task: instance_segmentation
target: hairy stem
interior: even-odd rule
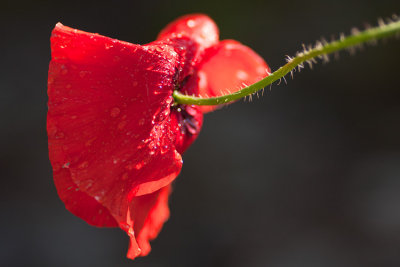
[[[297,67],[303,67],[302,63],[307,62],[311,65],[315,60],[316,56],[327,60],[327,55],[331,54],[335,52],[350,48],[369,42],[373,42],[379,39],[397,34],[400,34],[400,20],[398,21],[385,24],[380,20],[380,26],[368,29],[364,31],[355,33],[347,37],[342,37],[338,40],[330,42],[318,42],[314,47],[309,49],[305,48],[303,52],[297,53],[296,57],[288,59],[286,64],[268,76],[257,82],[231,94],[218,97],[206,98],[184,95],[177,91],[174,91],[173,95],[175,102],[179,104],[200,105],[218,105],[228,103],[251,95],[255,93],[276,81],[282,78]]]

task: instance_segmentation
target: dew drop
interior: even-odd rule
[[[113,45],[111,44],[105,44],[105,49],[107,50],[113,47]]]
[[[169,146],[167,145],[165,145],[161,147],[161,154],[164,154],[168,152],[169,150]]]
[[[119,130],[123,130],[127,124],[127,121],[121,121],[118,125],[117,127]]]
[[[66,162],[68,163],[63,164],[62,167],[64,169],[68,169],[70,165],[70,162]]]
[[[115,107],[111,109],[110,113],[111,117],[115,118],[116,117],[120,114],[120,109],[117,107]]]
[[[236,74],[237,78],[240,80],[245,80],[249,77],[248,76],[247,72],[246,72],[242,70],[238,70]]]
[[[197,23],[193,20],[188,20],[187,23],[186,23],[189,28],[193,28],[196,24]]]
[[[135,169],[138,170],[140,170],[143,166],[143,164],[141,163],[139,163],[135,165]]]

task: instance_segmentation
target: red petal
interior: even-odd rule
[[[133,259],[138,256],[145,256],[150,252],[151,248],[149,242],[157,236],[164,223],[169,218],[168,197],[172,187],[169,185],[151,194],[146,195],[134,198],[130,205],[128,212],[128,219],[126,227],[126,230],[131,239],[131,243],[128,252],[127,257]]]
[[[70,173],[67,169],[62,169],[58,175],[54,177],[55,182],[58,193],[61,199],[64,203],[67,209],[72,213],[84,220],[88,223],[94,226],[103,227],[118,227],[118,224],[107,209],[99,203],[93,198],[79,190],[75,183],[71,180]]]
[[[137,196],[152,193],[169,184],[178,174],[182,165],[181,155],[174,148],[174,135],[170,128],[170,105],[172,101],[172,91],[175,85],[173,80],[178,56],[171,47],[153,45],[139,46],[97,35],[71,29],[58,24],[54,30],[51,38],[52,48],[52,60],[50,64],[48,85],[49,107],[47,128],[49,137],[50,160],[53,166],[55,180],[62,199],[74,199],[67,208],[90,223],[96,225],[112,225],[110,221],[105,222],[100,219],[90,219],[92,215],[99,210],[99,205],[87,203],[94,200],[107,209],[118,223],[125,222],[130,201]],[[75,193],[67,196],[65,184],[70,184],[81,194]],[[87,216],[79,213],[80,206],[92,210]]]
[[[250,48],[232,40],[225,40],[216,45],[206,50],[202,61],[197,67],[198,70],[195,76],[189,81],[192,83],[197,83],[199,88],[199,95],[205,97],[213,97],[228,94],[239,90],[267,76],[271,71],[263,59]],[[216,106],[200,106],[202,111],[206,112],[214,110]],[[188,88],[192,87],[189,83]]]
[[[207,16],[202,14],[191,14],[179,18],[167,25],[160,33],[157,39],[159,40],[164,39],[172,38],[181,37],[185,36],[195,41],[204,48],[209,47],[218,43],[219,35],[218,28],[213,20]]]

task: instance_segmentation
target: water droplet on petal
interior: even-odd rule
[[[113,107],[115,108],[112,108],[110,113],[111,117],[115,117],[114,118],[118,116],[120,113],[120,109],[117,107]]]
[[[238,70],[236,73],[237,78],[240,80],[245,80],[249,77],[248,76],[247,72],[246,72],[242,70]]]
[[[117,127],[119,130],[123,130],[127,124],[127,121],[121,121],[118,125]]]
[[[187,23],[186,23],[189,28],[193,28],[196,24],[197,23],[193,20],[188,20]]]
[[[143,165],[142,163],[138,163],[135,165],[135,169],[139,170],[140,169],[144,166]]]
[[[165,145],[161,147],[161,154],[164,154],[168,152],[169,150],[169,146],[167,145]]]
[[[64,164],[63,163],[62,168],[67,169],[69,168],[70,162],[68,162]]]

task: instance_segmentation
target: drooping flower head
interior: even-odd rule
[[[147,255],[150,251],[149,241],[155,238],[169,215],[168,200],[172,182],[180,172],[182,165],[181,155],[198,136],[203,120],[203,113],[210,111],[215,107],[201,107],[175,104],[171,95],[176,90],[189,94],[212,97],[235,91],[266,76],[269,70],[264,61],[249,48],[233,40],[219,41],[217,25],[206,15],[195,14],[183,17],[169,24],[159,35],[156,41],[145,45],[137,45],[102,36],[73,29],[57,23],[52,33],[51,40],[52,59],[50,63],[48,82],[48,106],[47,127],[49,142],[49,154],[52,165],[55,184],[59,195],[68,210],[92,225],[102,227],[120,227],[130,236],[129,258]]]

